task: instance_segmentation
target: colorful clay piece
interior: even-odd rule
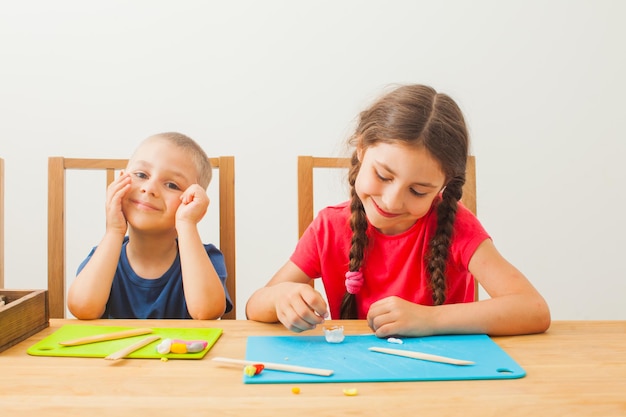
[[[174,354],[197,353],[203,351],[207,347],[208,343],[207,341],[199,340],[188,341],[177,339],[164,339],[157,347],[157,352],[160,354],[176,353]]]
[[[158,353],[161,354],[168,354],[170,351],[172,340],[168,338],[164,339],[158,344],[156,348]]]
[[[300,388],[296,386],[291,388],[291,392],[294,394],[300,394]]]
[[[203,351],[206,347],[208,342],[204,341],[194,341],[187,344],[187,352],[190,353],[195,353]]]
[[[263,370],[265,365],[261,364],[254,364],[252,365],[246,365],[244,368],[244,374],[250,377],[260,374]]]
[[[343,394],[346,396],[355,396],[359,393],[358,392],[356,388],[346,388],[348,389],[343,389]]]
[[[173,342],[170,347],[170,351],[171,353],[182,354],[187,353],[187,345],[184,343],[177,343]]]

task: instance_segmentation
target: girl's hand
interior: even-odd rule
[[[121,172],[120,176],[113,181],[107,188],[106,207],[106,229],[108,232],[112,232],[120,234],[124,236],[127,229],[127,221],[123,212],[122,205],[122,201],[124,197],[130,189],[131,185],[131,178],[129,173]]]
[[[203,218],[207,211],[210,201],[206,192],[202,187],[197,184],[193,184],[186,189],[180,197],[181,203],[176,212],[176,221],[177,225],[182,222],[196,224]]]
[[[368,312],[367,319],[369,327],[374,331],[377,337],[383,338],[395,336],[412,336],[410,337],[433,335],[432,325],[431,327],[433,307],[425,306],[412,303],[396,296],[391,296],[380,300],[372,304]]]
[[[313,329],[319,324],[323,323],[325,318],[328,317],[327,306],[321,294],[308,284],[303,283],[283,282],[274,286],[276,292],[274,296],[275,304],[275,309],[278,320],[288,329],[298,333],[307,330]]]

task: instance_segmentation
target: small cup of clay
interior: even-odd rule
[[[331,327],[324,327],[324,332],[325,338],[328,343],[341,343],[344,339],[344,330],[343,326],[333,326]]]

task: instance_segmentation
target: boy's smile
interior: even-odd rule
[[[181,203],[181,196],[186,189],[197,181],[198,174],[194,164],[189,162],[189,155],[184,150],[165,140],[155,139],[144,144],[135,153],[129,162],[126,172],[130,174],[131,180],[131,188],[122,203],[124,213],[130,226],[138,230],[173,230],[175,225],[176,212]]]
[[[155,206],[147,202],[141,200],[129,199],[129,202],[135,205],[138,209],[148,211],[158,211],[159,209]]]

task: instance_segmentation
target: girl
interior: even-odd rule
[[[322,210],[303,235],[290,259],[265,286],[252,295],[246,307],[248,318],[266,322],[282,322],[288,329],[297,332],[313,329],[328,317],[346,319],[365,319],[378,337],[466,333],[484,333],[492,335],[507,335],[543,332],[550,326],[550,314],[546,302],[521,272],[503,258],[475,216],[459,202],[464,184],[469,145],[468,133],[461,110],[451,98],[423,85],[401,86],[381,98],[360,114],[358,126],[350,141],[354,148],[349,178],[351,197],[348,202]],[[488,291],[490,299],[474,302],[474,278]],[[310,279],[322,277],[329,305],[309,283]]]

